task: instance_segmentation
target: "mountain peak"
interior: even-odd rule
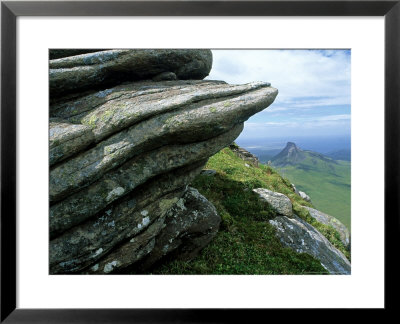
[[[279,154],[272,158],[272,162],[276,165],[282,165],[295,164],[300,161],[304,159],[304,154],[302,150],[298,148],[294,142],[287,142],[286,146]]]
[[[299,150],[299,149],[294,142],[287,142],[285,149],[294,149]]]
[[[302,150],[298,148],[294,142],[287,142],[287,144],[285,148],[283,150],[284,154],[288,156],[294,155],[300,152],[302,152]]]

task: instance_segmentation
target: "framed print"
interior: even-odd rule
[[[9,323],[26,322],[232,322],[272,308],[378,308],[389,310],[395,305],[390,295],[398,281],[392,262],[398,229],[399,97],[399,5],[398,1],[154,1],[35,2],[2,1],[1,152],[1,320]]]

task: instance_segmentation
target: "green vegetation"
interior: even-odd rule
[[[319,159],[307,154],[305,159],[299,162],[294,165],[286,166],[278,169],[280,173],[296,185],[297,189],[306,192],[310,197],[316,209],[335,217],[339,220],[350,230],[351,226],[351,163],[348,161],[338,161]]]
[[[318,260],[307,254],[299,254],[288,248],[284,248],[275,235],[276,229],[267,222],[275,216],[268,204],[261,202],[252,189],[262,187],[285,194],[291,199],[295,212],[302,218],[317,226],[329,235],[328,239],[340,248],[340,242],[335,242],[338,238],[338,233],[330,227],[317,223],[302,206],[313,206],[294,193],[288,180],[281,177],[275,170],[268,166],[262,165],[258,168],[253,166],[245,167],[245,161],[238,158],[230,149],[226,148],[209,159],[206,168],[217,170],[216,176],[199,175],[191,185],[196,188],[210,201],[214,204],[222,218],[221,228],[214,240],[192,261],[181,261],[173,260],[165,263],[152,272],[156,274],[298,274],[327,273]]]

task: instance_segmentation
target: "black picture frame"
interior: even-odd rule
[[[400,0],[387,1],[282,1],[260,0],[262,1],[128,1],[79,2],[57,1],[5,1],[1,3],[1,243],[1,322],[10,323],[190,323],[206,322],[211,323],[236,322],[244,318],[264,316],[265,310],[221,309],[207,310],[179,309],[16,309],[16,177],[16,129],[16,39],[17,35],[16,20],[18,16],[384,16],[385,22],[385,190],[385,310],[393,310],[397,305],[393,297],[399,282],[395,267],[391,258],[397,257],[396,241],[399,237],[399,206],[400,197],[399,186],[400,182],[399,165],[400,148],[399,139],[400,116],[399,112],[400,92]]]

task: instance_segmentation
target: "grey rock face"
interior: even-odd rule
[[[267,202],[279,215],[283,215],[291,217],[293,214],[292,208],[292,204],[289,198],[283,194],[276,192],[274,192],[264,188],[258,188],[252,190],[259,195],[260,199],[261,199]]]
[[[183,49],[179,50],[160,49],[156,50],[139,49],[137,50],[107,50],[66,57],[50,60],[50,93],[51,97],[58,97],[72,92],[76,92],[101,86],[118,84],[125,80],[133,81],[149,79],[164,72],[172,72],[180,79],[202,79],[208,75],[211,69],[212,63],[212,54],[210,50]]]
[[[188,143],[206,140],[230,130],[235,125],[242,123],[255,113],[263,109],[272,103],[277,94],[277,90],[270,87],[265,87],[261,84],[251,84],[237,87],[241,90],[239,96],[231,97],[232,93],[231,89],[236,87],[225,86],[222,92],[230,98],[225,100],[212,99],[212,91],[206,96],[211,99],[197,102],[172,111],[165,111],[164,106],[157,101],[155,116],[141,121],[144,117],[138,118],[138,111],[143,111],[143,115],[149,117],[148,105],[141,106],[137,105],[126,110],[126,102],[117,104],[112,101],[117,110],[123,105],[122,112],[108,114],[102,106],[98,107],[82,120],[81,124],[92,125],[95,138],[99,141],[114,132],[115,134],[100,142],[95,147],[56,167],[50,171],[50,201],[56,201],[77,190],[95,181],[104,173],[122,164],[134,156],[161,146],[173,143]],[[166,100],[178,101],[182,105],[181,98],[175,96]],[[109,116],[116,114],[115,121]],[[108,116],[112,119],[106,119],[104,115]],[[236,88],[233,92],[240,91]],[[217,90],[217,95],[222,96]]]
[[[303,199],[308,202],[311,202],[311,198],[304,192],[303,191],[299,191],[299,196]]]
[[[50,177],[49,181],[50,213],[49,221],[50,233],[49,260],[51,274],[92,273],[105,274],[123,272],[139,263],[153,264],[168,251],[180,258],[191,258],[215,235],[220,220],[213,206],[193,189],[187,190],[188,185],[203,168],[208,158],[234,141],[243,129],[243,122],[272,103],[279,92],[264,82],[236,85],[230,85],[220,81],[181,80],[187,78],[202,79],[210,72],[212,59],[209,50],[109,50],[63,57],[50,61]],[[148,81],[121,83],[122,81],[148,79]],[[175,242],[164,250],[166,240]]]
[[[50,122],[49,147],[49,154],[50,166],[82,150],[92,143],[94,142],[94,135],[90,127],[84,125],[74,124],[60,120],[55,119],[51,119]]]
[[[254,155],[243,148],[239,147],[235,145],[230,145],[231,150],[239,157],[245,161],[249,162],[254,166],[258,167],[259,163],[259,159]]]
[[[213,205],[195,189],[190,187],[185,194],[166,215],[165,227],[155,239],[155,247],[151,253],[143,260],[139,266],[140,270],[145,270],[168,254],[173,255],[175,259],[184,260],[189,260],[195,257],[212,239],[217,234],[221,219]]]
[[[145,231],[148,226],[164,215],[183,194],[186,186],[200,171],[204,164],[191,170],[187,167],[156,178],[134,192],[104,209],[86,221],[72,228],[50,241],[50,273],[69,273],[80,272],[88,266],[92,266],[97,262],[117,245],[130,240]]]
[[[50,60],[55,59],[61,58],[65,57],[78,55],[88,53],[103,51],[103,49],[50,49],[49,52],[49,56]]]
[[[120,167],[106,174],[96,182],[84,188],[50,207],[50,234],[61,232],[85,220],[101,210],[118,198],[129,193],[137,187],[156,175],[171,171],[178,167],[195,164],[197,162],[206,159],[217,152],[225,146],[232,138],[236,138],[240,133],[242,129],[243,125],[239,125],[230,131],[207,141],[185,145],[165,146],[157,150],[154,150],[133,159],[127,162]]]
[[[166,81],[177,80],[177,77],[175,73],[171,72],[164,72],[157,75],[152,78],[153,81]]]
[[[344,224],[342,224],[339,220],[334,217],[317,210],[309,207],[304,206],[309,212],[311,216],[317,220],[319,222],[326,225],[330,225],[337,230],[340,235],[341,240],[344,245],[347,249],[350,247],[350,233],[349,231]]]
[[[311,255],[320,261],[322,266],[332,274],[351,274],[351,264],[342,253],[338,250],[318,231],[312,226],[296,216],[293,218],[289,218],[285,216],[280,216],[268,222],[278,229],[277,230],[276,234],[284,246],[290,247],[290,248],[299,253],[306,253]]]

